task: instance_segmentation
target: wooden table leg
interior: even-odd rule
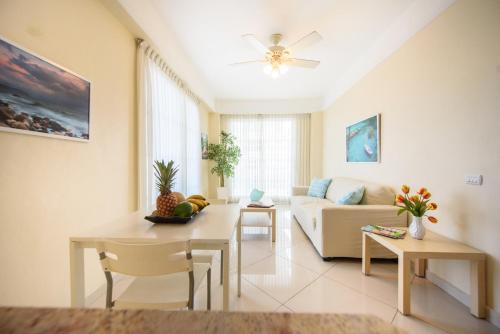
[[[223,260],[224,264],[223,273],[223,311],[228,311],[229,309],[229,303],[230,281],[229,275],[230,257],[230,250],[229,243],[225,243],[223,247]]]
[[[70,280],[71,302],[71,307],[80,307],[80,308],[85,306],[85,301],[84,260],[84,252],[83,248],[79,247],[77,242],[70,241],[69,249],[70,253]]]
[[[486,296],[485,290],[486,290],[485,282],[486,276],[486,262],[484,259],[482,260],[471,261],[470,280],[470,287],[471,291],[470,298],[470,312],[475,316],[479,318],[485,318],[486,316],[485,300]]]
[[[426,259],[420,259],[416,258],[414,262],[415,268],[415,275],[419,277],[425,278],[425,273],[427,261]]]
[[[366,234],[368,233],[362,233],[362,273],[366,275],[370,275],[370,267],[371,261],[370,246],[371,238]]]
[[[411,278],[410,263],[410,259],[403,254],[398,256],[398,310],[404,315],[409,315],[411,302],[410,301],[410,284]]]
[[[241,241],[242,228],[241,224],[242,220],[242,213],[240,213],[239,222],[238,220],[237,229],[237,240],[238,246],[237,244],[238,250],[237,249],[238,255],[238,263],[237,284],[237,294],[239,298],[241,295],[241,265],[242,267],[241,260],[241,250],[242,244],[241,246],[242,239]]]
[[[271,211],[272,227],[272,242],[275,242],[276,238],[276,209],[275,209]]]

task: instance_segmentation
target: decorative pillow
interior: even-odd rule
[[[336,201],[337,204],[348,205],[354,205],[359,204],[359,203],[363,197],[365,189],[365,187],[363,186],[359,186],[354,190],[347,193],[341,197],[341,198]]]
[[[328,188],[332,180],[333,179],[315,179],[317,178],[313,179],[309,188],[307,195],[313,197],[324,198]]]
[[[250,196],[250,200],[254,202],[260,201],[262,198],[265,192],[257,189],[253,189],[251,192]]]

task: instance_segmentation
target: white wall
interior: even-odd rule
[[[194,65],[182,47],[175,34],[150,0],[102,0],[127,26],[136,36],[146,39],[157,49],[167,63],[184,82],[188,85],[191,90],[203,100],[210,108],[214,109],[215,102],[213,94],[206,80]]]
[[[323,106],[323,98],[302,98],[300,99],[285,99],[263,100],[240,100],[218,99],[216,100],[215,109],[217,113],[226,114],[284,114],[307,113],[311,113],[321,111]]]
[[[500,183],[500,1],[492,0],[473,1],[461,0],[454,4],[438,18],[408,41],[396,52],[363,78],[329,108],[324,115],[323,175],[348,176],[388,184],[398,189],[404,182],[414,187],[427,186],[440,206],[436,214],[441,219],[437,225],[426,224],[428,228],[481,249],[488,254],[487,269],[487,305],[500,312],[500,206],[497,201]],[[381,113],[381,164],[345,164],[345,126],[376,113]],[[430,270],[464,292],[469,293],[468,265],[458,261],[431,261]],[[464,176],[469,173],[484,175],[484,186],[464,185]]]

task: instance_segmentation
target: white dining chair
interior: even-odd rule
[[[211,265],[212,267],[213,260],[218,254],[219,251],[207,250],[198,250],[193,252],[193,262],[196,263],[207,263]],[[223,283],[223,265],[224,267],[223,258],[223,252],[224,251],[220,250],[220,285],[224,284]]]
[[[211,309],[211,267],[209,263],[193,263],[191,252],[191,246],[189,241],[181,241],[165,243],[129,243],[104,240],[96,245],[102,267],[104,271],[107,283],[106,302],[106,308],[119,308],[162,309],[166,310],[187,308],[192,311],[194,304],[194,294],[197,290],[206,276],[207,280],[207,310]],[[122,294],[113,301],[113,278],[112,273],[117,273],[136,277]]]

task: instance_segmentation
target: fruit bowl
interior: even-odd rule
[[[172,216],[160,216],[152,215],[144,217],[144,219],[156,224],[185,224],[195,217],[198,213],[194,213],[194,214],[188,217]]]

